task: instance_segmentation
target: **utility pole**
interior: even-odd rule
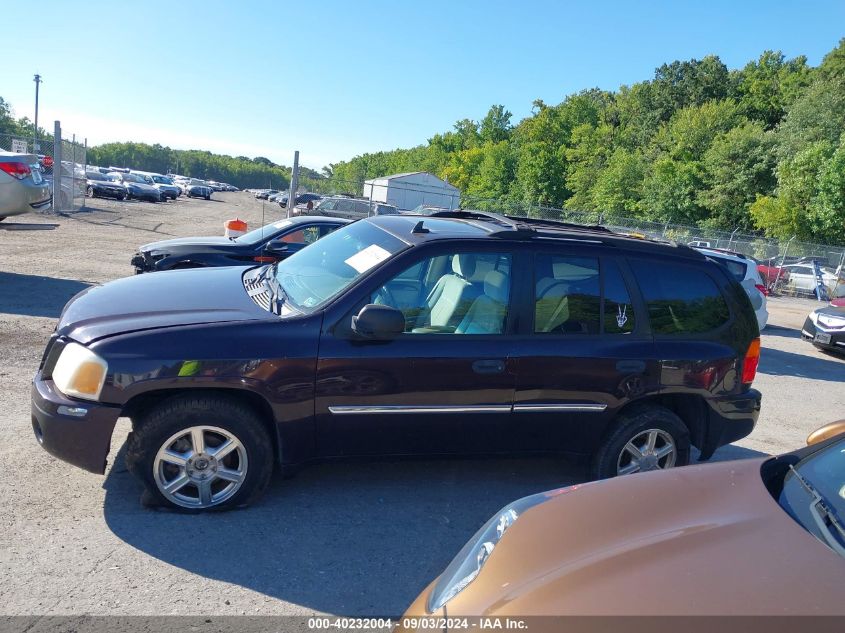
[[[291,211],[295,204],[296,193],[298,188],[299,155],[299,151],[297,150],[294,155],[294,161],[292,169],[287,208],[287,217],[291,217]]]
[[[39,102],[39,88],[42,80],[40,74],[34,74],[34,81],[36,85],[35,96],[35,111],[34,122],[33,153],[38,154],[40,149],[40,145],[38,139],[38,124]]]

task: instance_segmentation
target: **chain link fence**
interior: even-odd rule
[[[59,136],[45,134],[41,136],[0,134],[0,150],[34,154],[38,156],[44,178],[51,183],[53,194],[53,204],[51,208],[52,212],[77,212],[85,206],[87,182],[86,175],[87,143],[77,141],[75,134],[68,138],[61,134],[61,130],[58,126]]]

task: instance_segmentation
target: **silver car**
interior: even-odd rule
[[[30,154],[23,154],[0,151],[0,222],[8,216],[17,215],[47,207],[51,203],[50,187],[43,177],[37,156]]]

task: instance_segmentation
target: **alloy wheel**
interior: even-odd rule
[[[246,478],[248,465],[246,449],[240,440],[230,432],[218,427],[208,426],[194,426],[179,431],[166,440],[158,450],[153,463],[154,479],[159,491],[169,501],[184,508],[203,509],[223,503],[237,493]]]
[[[617,475],[623,475],[646,471],[671,468],[675,464],[677,453],[675,442],[671,435],[662,429],[649,429],[639,433],[626,443],[622,449],[617,461]]]

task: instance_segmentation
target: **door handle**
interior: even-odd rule
[[[641,373],[645,372],[646,364],[644,361],[636,360],[622,360],[616,363],[616,369],[621,373],[629,374],[632,373]]]
[[[480,374],[495,374],[504,372],[505,364],[503,360],[480,360],[473,362],[472,366],[473,372]]]

